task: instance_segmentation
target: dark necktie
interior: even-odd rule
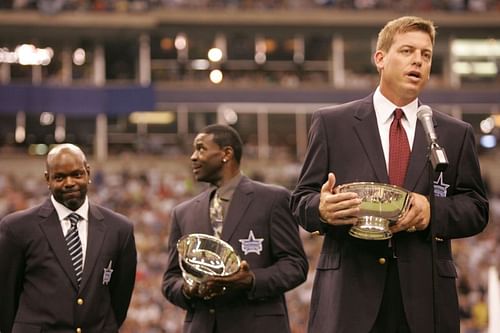
[[[221,197],[219,195],[218,191],[216,191],[210,205],[210,216],[212,227],[214,231],[214,235],[219,238],[221,238],[223,224],[224,216],[224,211]]]
[[[407,136],[400,119],[405,115],[401,109],[396,109],[394,112],[394,118],[390,126],[389,141],[389,180],[391,184],[403,187],[410,156],[410,149]]]
[[[81,282],[83,270],[83,254],[81,241],[78,232],[77,223],[82,219],[79,215],[75,213],[70,213],[67,217],[71,224],[71,226],[65,237],[75,273],[78,286]]]

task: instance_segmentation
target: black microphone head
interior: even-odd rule
[[[421,122],[424,117],[432,117],[432,109],[427,105],[420,105],[417,110],[417,117]]]

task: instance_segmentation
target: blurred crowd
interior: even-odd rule
[[[371,0],[3,0],[0,8],[25,9],[32,9],[36,8],[47,11],[52,9],[63,10],[96,11],[133,11],[137,12],[167,8],[198,8],[202,9],[211,8],[240,9],[283,9],[330,8],[348,10],[382,10],[386,9],[406,11],[424,11],[435,10],[458,11],[469,11],[480,12],[492,10],[500,10],[500,2],[496,0]]]
[[[161,280],[166,264],[166,245],[169,232],[170,212],[175,205],[193,196],[201,190],[201,186],[193,181],[187,159],[166,161],[161,164],[145,163],[138,167],[138,159],[120,161],[113,166],[101,169],[91,166],[92,183],[88,191],[91,199],[126,215],[135,223],[135,234],[138,251],[138,265],[136,285],[127,319],[121,333],[180,333],[184,316],[184,312],[166,301],[160,292]],[[462,333],[486,333],[488,322],[488,311],[487,302],[488,284],[487,273],[490,266],[498,263],[500,256],[498,221],[500,217],[500,198],[492,193],[491,204],[492,217],[486,231],[475,237],[453,241],[453,249],[459,275],[457,282],[460,296]],[[34,174],[23,172],[23,167],[6,172],[0,172],[0,218],[11,212],[30,207],[46,199],[48,192],[43,176],[43,170]],[[297,333],[306,332],[310,296],[316,261],[319,254],[322,241],[321,236],[313,236],[301,230],[302,240],[310,261],[310,271],[307,281],[299,287],[289,292],[287,296],[292,332]],[[278,183],[290,188],[295,182],[299,169],[299,165],[292,163],[277,166],[269,163],[262,167],[258,162],[249,163],[243,162],[249,169],[243,169],[248,176],[270,183]]]

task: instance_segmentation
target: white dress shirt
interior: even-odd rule
[[[67,233],[71,226],[69,219],[67,219],[68,215],[72,213],[77,213],[82,218],[77,225],[78,227],[78,231],[82,246],[83,257],[82,258],[82,269],[83,269],[85,262],[87,244],[88,228],[88,214],[89,208],[88,197],[86,197],[84,203],[75,212],[69,209],[60,203],[56,201],[52,195],[51,200],[54,206],[61,224],[63,234],[65,237]]]

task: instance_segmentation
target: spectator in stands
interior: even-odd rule
[[[291,332],[284,293],[305,281],[308,270],[308,264],[299,235],[298,226],[288,207],[290,192],[284,188],[254,181],[241,174],[240,163],[242,152],[241,136],[232,128],[224,125],[212,125],[203,129],[194,139],[194,151],[191,157],[193,172],[197,181],[209,183],[213,185],[194,198],[179,205],[173,210],[168,248],[168,262],[161,289],[168,300],[187,311],[183,332],[194,333],[220,333]],[[242,259],[238,273],[225,277],[209,277],[203,287],[191,286],[183,279],[179,265],[176,244],[181,237],[193,233],[216,235],[231,245]]]
[[[84,154],[76,145],[62,144],[52,149],[47,156],[45,178],[52,195],[43,203],[32,208],[7,215],[0,222],[0,329],[1,333],[20,332],[72,332],[116,333],[126,317],[135,281],[136,263],[136,250],[132,224],[126,217],[90,202],[87,196],[87,188],[90,181],[90,167]]]
[[[309,332],[392,333],[459,332],[459,310],[455,283],[456,273],[450,248],[451,239],[470,236],[481,232],[487,224],[489,207],[480,171],[472,126],[439,112],[434,112],[434,124],[440,143],[448,155],[449,167],[443,172],[431,172],[426,157],[428,145],[424,131],[416,116],[420,93],[429,79],[435,34],[433,22],[417,17],[402,17],[387,23],[380,33],[373,58],[380,75],[379,85],[373,94],[361,100],[320,110],[313,115],[305,161],[291,202],[292,210],[305,230],[325,234],[324,241],[318,264],[311,303]],[[404,187],[412,192],[408,211],[390,228],[393,236],[390,240],[367,240],[351,237],[347,231],[357,220],[361,199],[354,193],[338,193],[336,185],[355,181],[389,183]],[[429,197],[431,190],[435,195],[431,222],[431,210]],[[432,256],[431,243],[437,247],[437,258]],[[393,154],[398,147],[399,157]],[[434,184],[428,182],[432,176]]]

